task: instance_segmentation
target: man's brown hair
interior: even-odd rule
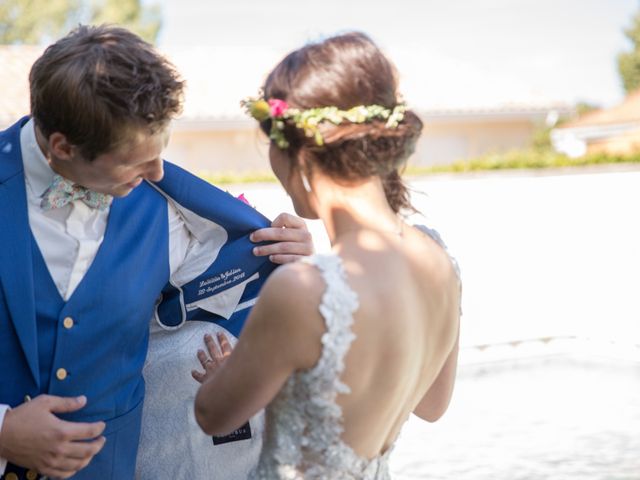
[[[113,26],[80,26],[47,48],[43,54],[34,64],[30,73],[31,114],[37,126],[46,137],[56,132],[64,134],[69,142],[79,148],[81,155],[88,160],[93,160],[99,155],[112,150],[130,138],[132,133],[142,128],[154,133],[162,128],[181,111],[184,83],[171,63],[163,57],[149,44],[128,30]]]

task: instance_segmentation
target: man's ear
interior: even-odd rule
[[[51,154],[53,156],[57,159],[64,161],[70,161],[76,153],[76,147],[70,143],[68,141],[65,135],[59,132],[55,132],[50,135],[48,139],[48,147]]]

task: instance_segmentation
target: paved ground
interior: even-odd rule
[[[430,425],[412,416],[404,428],[390,461],[395,480],[640,480],[640,363],[602,359],[581,355],[532,358],[481,366],[468,366],[460,370],[453,400],[447,413],[440,421]]]

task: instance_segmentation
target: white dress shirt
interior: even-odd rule
[[[68,300],[90,267],[103,240],[109,213],[109,209],[101,211],[89,207],[80,200],[76,200],[62,207],[45,211],[40,206],[42,196],[52,182],[55,175],[36,141],[34,121],[31,119],[21,128],[20,141],[25,177],[29,221],[29,225],[52,278],[62,298]],[[169,240],[169,258],[170,270],[172,277],[183,263],[193,238],[181,215],[172,202],[168,200]],[[9,406],[0,404],[0,432],[5,414]],[[0,457],[0,476],[5,472],[7,461]]]

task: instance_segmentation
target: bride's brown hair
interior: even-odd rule
[[[379,105],[391,110],[399,103],[397,88],[397,75],[394,67],[368,36],[355,32],[332,37],[318,43],[308,45],[287,55],[268,76],[263,87],[264,99],[284,99],[290,107],[304,110],[309,108],[331,106],[344,110],[360,105]],[[319,147],[313,138],[306,137],[303,131],[289,122],[285,123],[284,135],[289,144],[287,150],[294,167],[300,168],[295,162],[299,154],[336,180],[355,181],[377,175],[382,179],[387,201],[394,212],[413,209],[409,200],[409,193],[400,176],[400,172],[415,149],[415,145],[422,129],[422,122],[412,110],[407,110],[397,127],[387,127],[384,120],[375,120],[365,123],[344,122],[338,126],[325,121],[319,128],[325,143]],[[260,123],[267,136],[271,128],[271,118]]]

